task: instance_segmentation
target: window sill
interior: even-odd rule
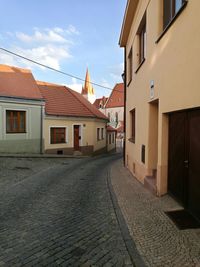
[[[140,63],[136,70],[135,71],[135,75],[137,73],[145,61],[145,57]]]
[[[163,31],[155,42],[157,44],[162,38],[168,30],[179,16],[185,8],[187,6],[188,2],[187,0],[185,0],[185,1],[180,9],[168,24],[164,29]]]
[[[135,144],[135,139],[133,138],[129,138],[128,141]]]
[[[26,134],[28,132],[6,132],[6,134]]]

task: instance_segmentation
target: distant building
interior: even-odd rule
[[[88,69],[87,68],[86,74],[84,87],[82,89],[82,93],[81,91],[82,96],[86,99],[92,104],[94,103],[96,98],[95,96],[94,89],[91,83],[90,77]]]
[[[123,83],[120,83],[116,84],[108,98],[104,97],[97,99],[96,100],[93,105],[94,105],[104,114],[108,117],[109,121],[108,125],[109,125],[114,128],[117,132],[116,136],[117,140],[116,141],[117,147],[121,147],[123,146],[124,128],[124,85]]]
[[[38,81],[37,83],[41,93],[46,102],[45,108],[44,125],[45,153],[58,154],[82,154],[86,155],[95,154],[107,151],[106,136],[106,126],[108,118],[97,109],[80,94],[64,86],[45,82]]]

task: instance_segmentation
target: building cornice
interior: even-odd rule
[[[127,3],[125,11],[125,13],[122,25],[120,36],[119,43],[120,47],[125,47],[127,42],[131,27],[132,23],[137,7],[139,0],[128,0]]]

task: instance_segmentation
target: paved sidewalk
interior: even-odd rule
[[[120,207],[129,229],[129,231],[135,243],[137,250],[145,262],[146,266],[155,267],[200,267],[200,229],[179,230],[169,218],[165,215],[164,211],[166,211],[180,208],[180,205],[167,195],[160,198],[154,196],[141,185],[130,173],[123,165],[122,160],[118,160],[111,166],[111,174],[110,172],[112,186],[117,198]]]

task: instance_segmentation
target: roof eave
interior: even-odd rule
[[[119,43],[120,47],[125,47],[129,36],[129,34],[131,27],[132,23],[137,7],[139,0],[128,0],[127,3],[125,11],[125,13],[122,25],[120,36]]]

